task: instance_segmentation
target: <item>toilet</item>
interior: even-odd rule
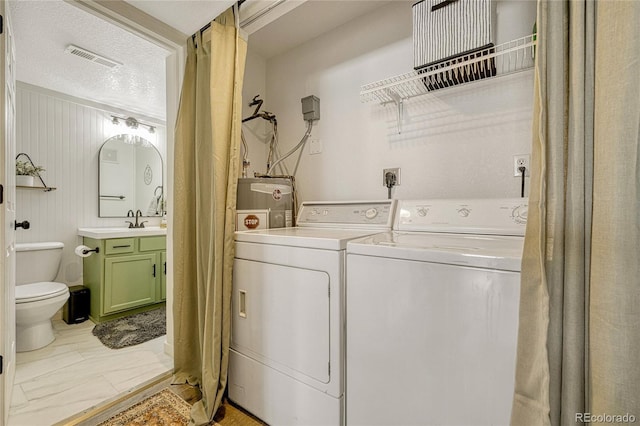
[[[68,286],[63,283],[53,282],[57,274],[61,261],[64,244],[60,242],[42,242],[38,243],[16,243],[16,348],[17,352],[23,352],[35,350],[44,347],[55,340],[51,319],[69,298]]]

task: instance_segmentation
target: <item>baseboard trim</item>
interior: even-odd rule
[[[165,341],[164,344],[164,352],[172,358],[174,358],[174,345],[171,343],[167,341]]]

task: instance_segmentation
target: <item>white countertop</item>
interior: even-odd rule
[[[109,227],[81,228],[78,229],[78,236],[87,237],[97,239],[122,238],[130,237],[153,236],[165,236],[167,229],[156,226],[151,226],[143,228]]]

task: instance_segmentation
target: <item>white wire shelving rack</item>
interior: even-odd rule
[[[534,66],[536,39],[536,34],[533,34],[463,56],[445,61],[425,68],[382,80],[362,86],[360,93],[361,102],[376,102],[382,105],[395,104],[397,108],[398,133],[402,132],[402,126],[404,102],[412,98],[441,92],[451,87],[459,87],[486,78],[493,78],[512,74],[530,69]]]

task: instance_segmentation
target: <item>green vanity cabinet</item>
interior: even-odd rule
[[[161,282],[161,300],[166,300],[166,286],[167,268],[166,251],[160,252],[162,269]]]
[[[157,294],[156,277],[152,275],[153,268],[156,268],[156,255],[142,254],[139,255],[105,257],[104,285],[103,313],[109,314],[155,303],[158,299]]]
[[[96,323],[156,308],[163,305],[166,298],[166,236],[150,236],[144,237],[97,239],[84,237],[83,244],[93,248],[99,248],[99,252],[83,259],[83,267],[84,285],[90,289],[90,318]]]
[[[160,284],[158,296],[158,300],[162,301],[166,300],[166,236],[155,236],[151,237],[140,238],[140,252],[155,252],[156,259],[157,271],[155,271],[156,275],[159,279]]]

